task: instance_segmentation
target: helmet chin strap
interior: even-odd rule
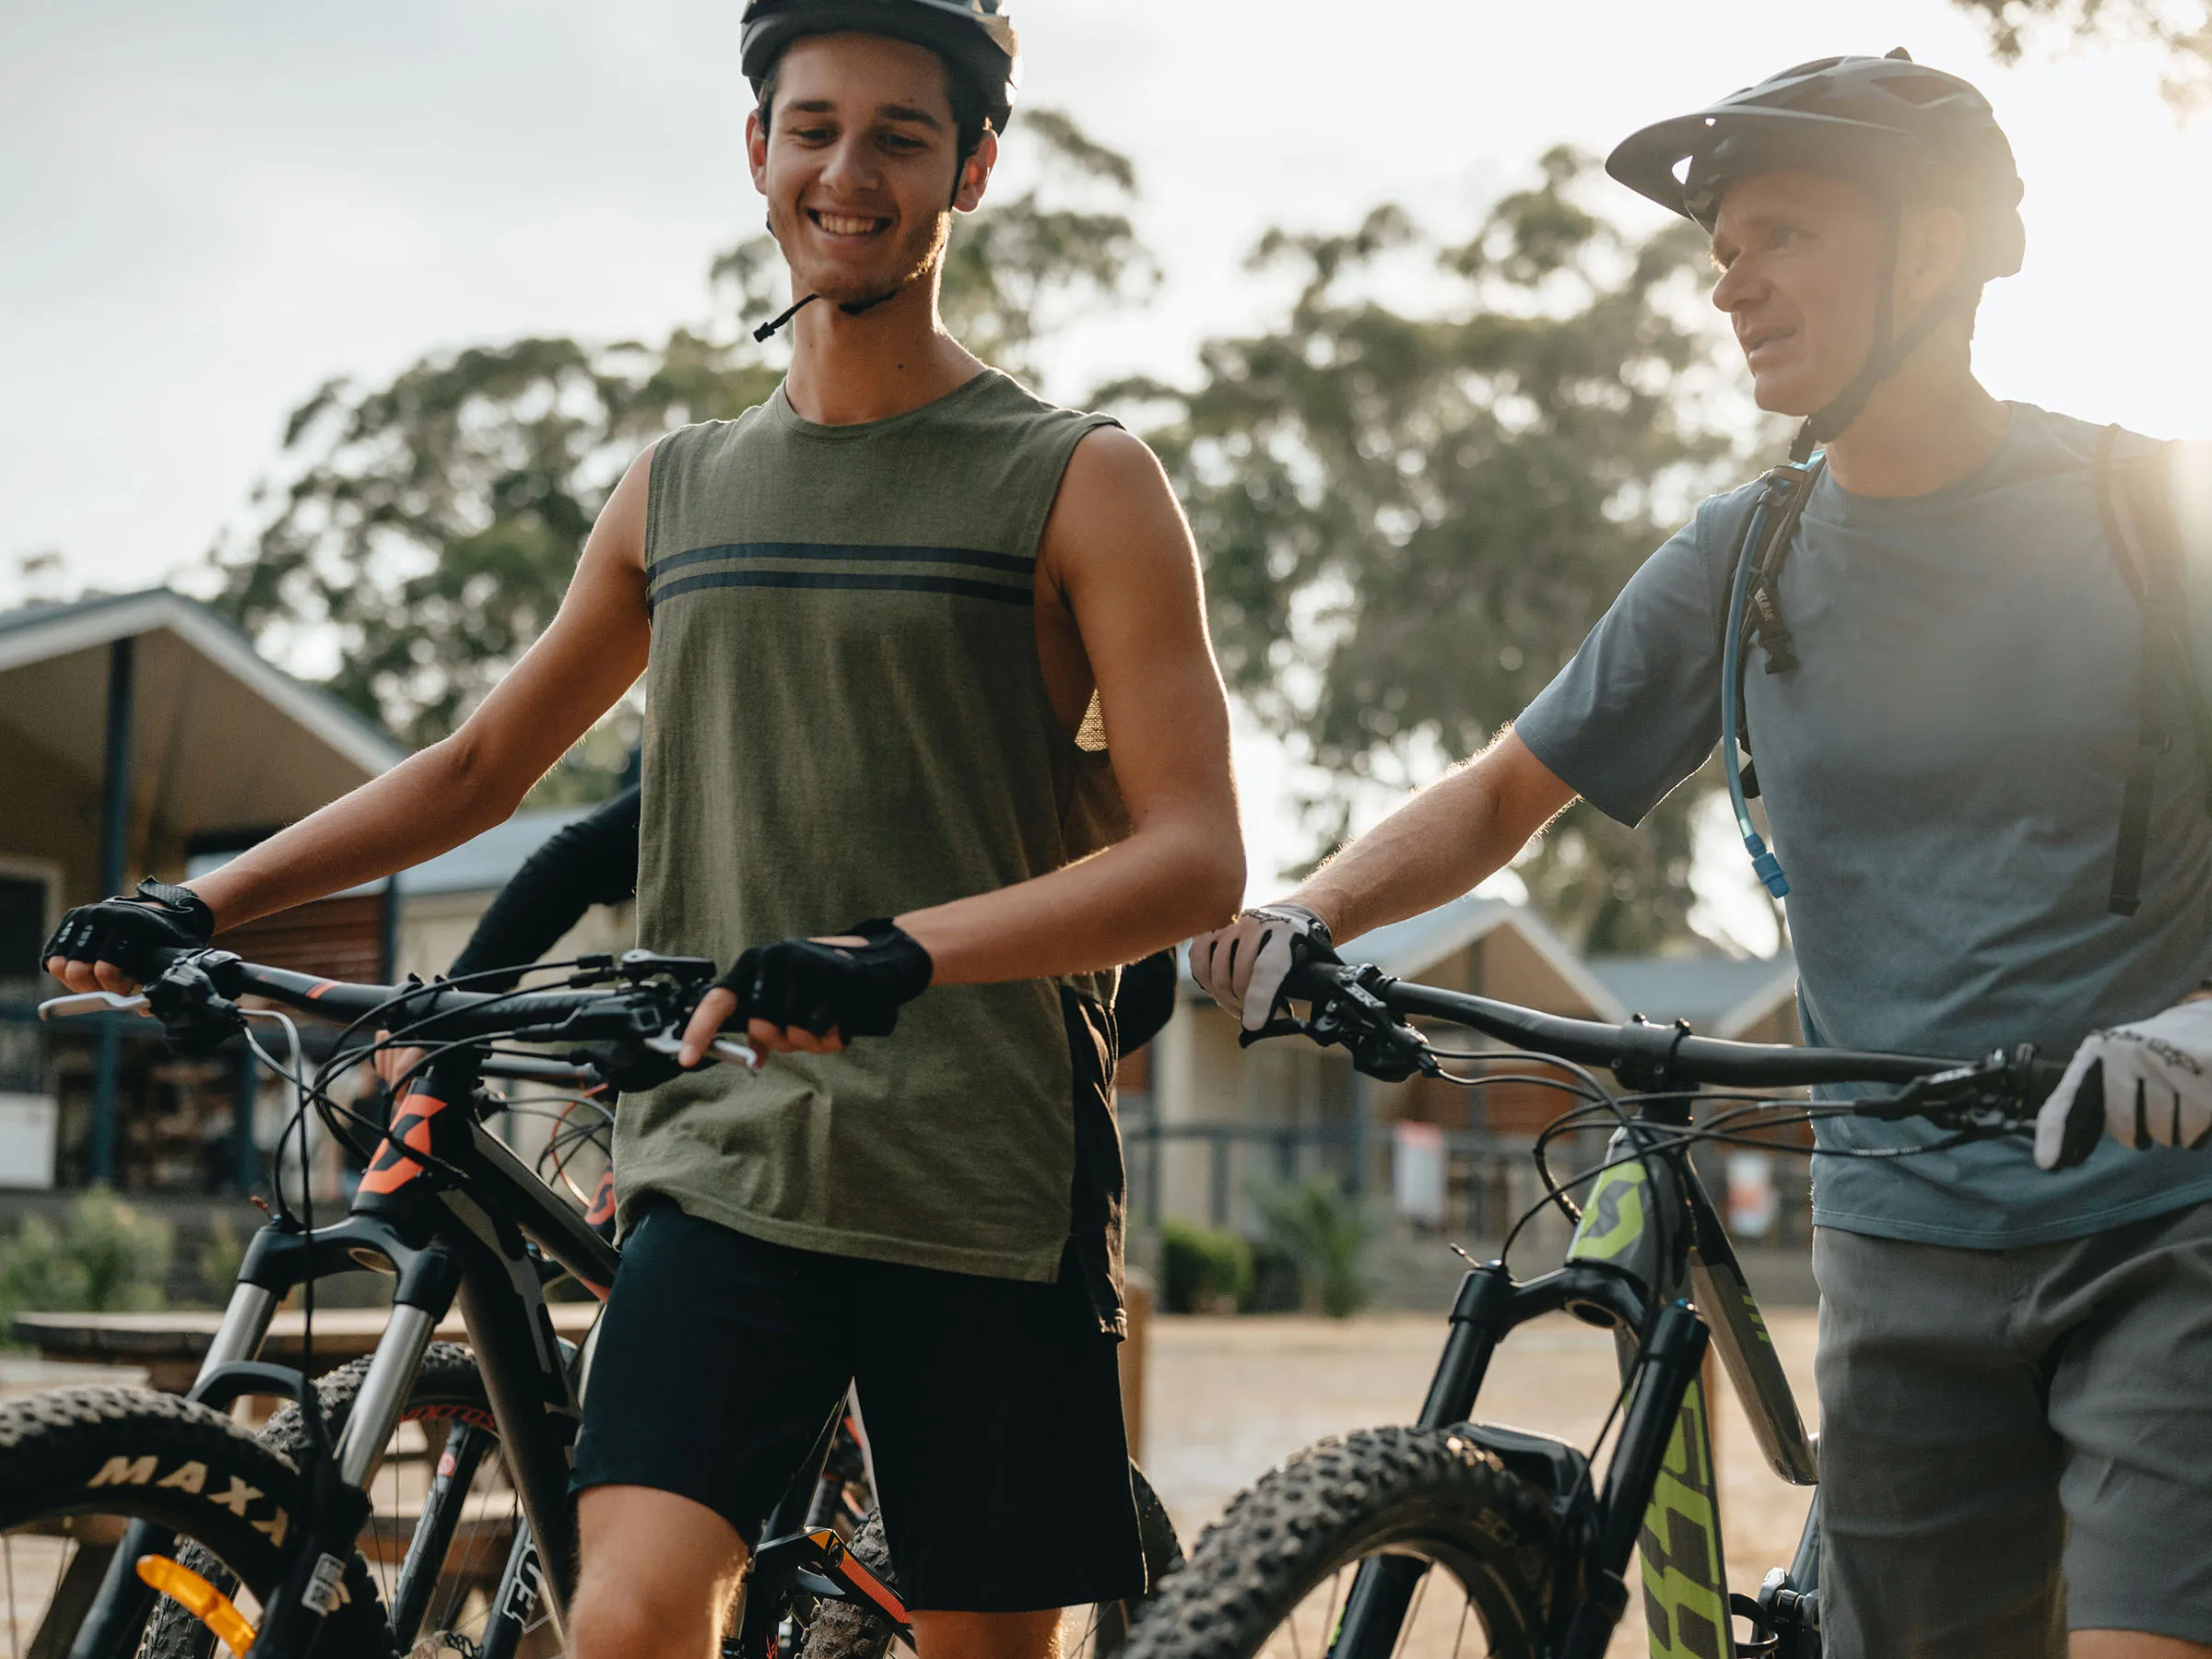
[[[1789,453],[1790,462],[1801,465],[1843,432],[1860,414],[1876,386],[1894,373],[1963,298],[1963,285],[1956,282],[1931,300],[1902,335],[1894,335],[1894,297],[1900,236],[1901,204],[1893,201],[1889,206],[1884,234],[1885,256],[1880,264],[1887,275],[1877,289],[1873,345],[1862,371],[1836,397],[1804,421]]]
[[[756,328],[752,335],[757,342],[765,342],[793,320],[798,312],[823,297],[813,292],[794,304],[778,316]],[[838,303],[838,310],[847,316],[856,316],[897,296],[903,289],[904,284],[868,299]]]

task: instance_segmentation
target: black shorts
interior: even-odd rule
[[[721,1513],[750,1546],[849,1384],[856,1384],[899,1590],[911,1607],[954,1611],[1030,1611],[1141,1594],[1146,1580],[1122,1421],[1116,1339],[1101,1331],[1077,1271],[1053,1284],[1024,1283],[781,1247],[689,1216],[663,1199],[641,1213],[626,1243],[592,1362],[574,1465],[573,1486],[639,1485],[685,1496]]]

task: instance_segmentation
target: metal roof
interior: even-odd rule
[[[552,834],[594,811],[596,805],[524,811],[460,845],[402,874],[399,878],[403,896],[497,891]]]
[[[517,871],[524,861],[556,832],[594,810],[596,805],[524,811],[449,851],[401,873],[399,879],[403,897],[497,892]],[[187,880],[206,875],[238,855],[233,852],[196,856],[188,862]],[[381,878],[334,896],[382,892],[385,884]]]
[[[268,664],[242,630],[206,605],[164,586],[58,604],[33,605],[0,614],[0,673],[28,667],[137,635],[164,630],[178,636],[192,650],[283,712],[349,762],[373,775],[397,764],[409,751],[387,733],[332,695]]]
[[[1624,1006],[1662,1023],[1682,1018],[1701,1033],[1729,1037],[1756,1022],[1795,994],[1796,971],[1793,954],[1785,949],[1773,958],[1736,958],[1721,956],[1592,958],[1586,963],[1589,972],[1605,984]]]

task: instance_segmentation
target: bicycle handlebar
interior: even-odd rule
[[[675,1033],[714,970],[706,960],[631,951],[619,959],[599,958],[593,984],[522,992],[474,992],[441,982],[384,985],[347,982],[245,961],[227,950],[178,950],[160,953],[159,972],[135,998],[100,992],[53,998],[39,1005],[41,1019],[107,1011],[143,1009],[160,1020],[171,1038],[188,1041],[234,1032],[241,1017],[234,999],[248,994],[349,1025],[378,1016],[412,1046],[428,1047],[480,1041],[624,1041],[658,1055],[674,1055],[679,1045]],[[572,1081],[532,1062],[484,1056],[484,1073],[555,1082]],[[750,1066],[759,1064],[753,1050],[731,1038],[718,1038],[710,1049],[712,1059]]]
[[[1313,1004],[1315,1020],[1292,1024],[1327,1041],[1347,1041],[1358,1052],[1362,1043],[1383,1057],[1414,1044],[1425,1052],[1427,1041],[1402,1021],[1410,1015],[1444,1020],[1559,1060],[1626,1073],[1632,1088],[1670,1088],[1695,1083],[1757,1089],[1859,1082],[1905,1085],[1961,1073],[2002,1083],[2022,1098],[2039,1100],[2055,1085],[2065,1067],[2035,1059],[2033,1049],[2025,1046],[1979,1062],[1937,1056],[1746,1042],[1696,1036],[1682,1025],[1660,1026],[1641,1019],[1618,1025],[1551,1015],[1487,997],[1399,981],[1371,966],[1311,961],[1295,966],[1284,983],[1284,995]],[[1335,1022],[1318,1030],[1325,1012]]]

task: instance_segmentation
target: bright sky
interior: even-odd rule
[[[100,7],[0,6],[0,605],[22,555],[58,548],[78,579],[112,588],[161,580],[247,515],[250,489],[273,464],[284,414],[329,375],[385,376],[431,348],[541,331],[618,338],[703,314],[707,261],[758,223],[758,203],[737,162],[746,100],[735,70],[739,0],[391,0],[371,8],[124,0]],[[2167,435],[2212,435],[2212,332],[2202,321],[2203,272],[2212,266],[2212,118],[2180,130],[2157,96],[2158,61],[2145,51],[2037,53],[2019,70],[1996,69],[1970,22],[1944,0],[1672,0],[1512,6],[1437,0],[1015,0],[1027,51],[1024,99],[1068,107],[1093,135],[1136,158],[1146,193],[1140,223],[1169,279],[1145,314],[1088,332],[1053,390],[1070,396],[1105,370],[1177,371],[1201,337],[1257,321],[1269,299],[1240,272],[1241,254],[1266,226],[1339,227],[1388,198],[1442,226],[1465,226],[1549,143],[1569,137],[1600,152],[1630,129],[1809,57],[1901,45],[1983,86],[2011,135],[2028,186],[2026,271],[1992,288],[1980,322],[1979,365],[1993,391]],[[1263,744],[1245,745],[1258,869],[1295,849],[1273,803],[1280,774]]]

